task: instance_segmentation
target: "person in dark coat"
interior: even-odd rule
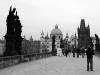
[[[74,59],[75,57],[75,47],[72,52],[73,54]]]
[[[94,51],[90,48],[92,47],[88,47],[87,51],[86,49],[87,61],[87,71],[91,70],[92,72],[93,70],[93,59]]]
[[[79,58],[80,50],[78,47],[76,51],[77,53],[77,58]]]
[[[66,58],[68,54],[68,50],[66,48],[65,53]]]
[[[81,51],[82,55],[82,58],[84,58],[85,54],[85,49],[83,47]]]

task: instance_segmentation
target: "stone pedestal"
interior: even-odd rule
[[[7,35],[3,36],[5,37],[6,43],[6,49],[4,53],[4,56],[12,56],[18,53],[15,51],[15,41],[14,36]]]
[[[95,49],[96,51],[100,51],[100,44],[95,44]]]
[[[20,22],[19,17],[17,14],[16,8],[13,8],[13,10],[11,5],[8,16],[7,17],[6,23],[7,27],[7,32],[5,36],[4,35],[6,42],[6,49],[4,53],[4,56],[8,56],[21,55],[21,48],[22,36],[21,38],[22,27]]]

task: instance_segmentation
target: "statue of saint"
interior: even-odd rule
[[[9,12],[9,13],[6,20],[7,26],[7,32],[5,36],[4,36],[6,40],[6,50],[4,54],[6,56],[20,55],[21,55],[21,45],[22,39],[21,35],[22,29],[21,23],[19,19],[19,16],[17,14],[16,8],[12,8],[12,7],[11,5]]]
[[[13,7],[10,7],[9,14],[7,17],[7,21],[6,19],[7,25],[7,34],[14,34],[14,25],[15,15],[14,14],[16,10],[16,8],[13,8],[13,11],[12,8]]]
[[[99,44],[99,39],[97,34],[95,34],[96,42],[96,44]]]

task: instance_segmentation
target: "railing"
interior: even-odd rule
[[[4,57],[0,57],[0,69],[3,68],[17,64],[30,61],[39,59],[44,58],[46,58],[52,56],[52,55],[51,51],[50,53],[39,53],[28,55],[22,55],[10,56]]]

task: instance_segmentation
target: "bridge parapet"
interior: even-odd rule
[[[8,67],[14,65],[19,64],[24,62],[28,62],[34,60],[41,59],[42,58],[46,58],[52,56],[52,53],[50,52],[48,53],[37,53],[29,55],[22,55],[10,56],[4,57],[0,57],[0,69]]]

